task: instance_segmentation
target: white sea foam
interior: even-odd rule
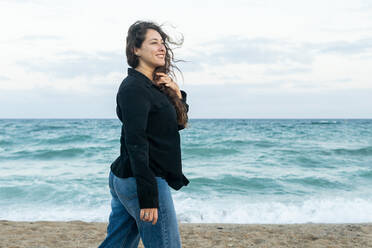
[[[181,223],[217,223],[266,224],[315,223],[355,223],[372,222],[372,200],[367,200],[358,198],[351,200],[341,198],[325,199],[309,199],[301,203],[259,202],[251,203],[237,199],[209,199],[209,200],[173,197],[178,219]],[[0,215],[0,219],[16,221],[65,221],[78,220],[90,222],[107,222],[110,212],[110,207],[109,202],[100,206],[31,206],[16,206],[2,208]]]
[[[110,206],[111,205],[107,204],[102,206],[89,207],[85,206],[38,206],[31,206],[7,207],[3,208],[0,214],[0,219],[14,221],[68,221],[79,220],[89,222],[107,222],[110,212]]]
[[[174,200],[178,217],[181,222],[198,223],[234,223],[251,224],[255,223],[260,224],[274,224],[305,223],[311,222],[316,223],[353,223],[372,222],[372,200],[367,200],[358,198],[354,199],[335,198],[331,199],[308,199],[301,203],[263,202],[250,203],[242,200],[222,199],[201,201],[189,198],[180,198]]]

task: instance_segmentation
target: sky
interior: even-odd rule
[[[175,40],[183,40],[183,44],[174,50],[176,59],[186,60],[175,64],[182,70],[182,75],[178,73],[176,81],[180,88],[186,91],[190,118],[372,118],[372,2],[365,0],[348,1],[344,0],[297,0],[234,0],[224,1],[214,0],[162,1],[28,0],[0,0],[0,118],[116,118],[116,95],[119,85],[126,76],[128,67],[125,55],[125,40],[129,26],[137,20],[152,21],[163,25],[165,31]]]

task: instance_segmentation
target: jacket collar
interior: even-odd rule
[[[134,69],[135,68],[128,67],[128,75],[134,76],[138,78],[138,79],[142,79],[140,81],[144,83],[148,86],[153,86],[157,88],[159,87],[153,83],[147,76],[140,72]]]

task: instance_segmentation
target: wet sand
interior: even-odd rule
[[[324,247],[330,248],[339,247],[372,247],[372,223],[354,224],[239,224],[201,224],[179,223],[182,242],[184,248],[211,247],[245,247],[299,247],[303,248],[307,247],[311,248]],[[96,247],[105,239],[107,223],[81,222],[83,221],[57,222],[42,221],[34,222],[17,222],[0,220],[0,247],[3,248],[59,247],[63,248],[92,247]],[[144,248],[141,241],[139,247]]]

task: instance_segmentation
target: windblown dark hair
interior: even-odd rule
[[[162,38],[166,49],[165,60],[165,65],[155,68],[154,72],[152,76],[155,82],[160,78],[156,74],[156,72],[162,72],[167,74],[175,81],[176,76],[174,72],[174,68],[178,70],[183,77],[182,73],[178,67],[174,63],[185,60],[175,60],[173,52],[169,45],[170,44],[180,46],[182,45],[184,40],[182,35],[181,42],[177,42],[171,39],[162,29],[162,25],[158,25],[157,23],[150,21],[137,21],[131,25],[128,31],[126,42],[126,50],[127,62],[132,68],[136,68],[139,64],[139,60],[138,56],[134,52],[134,47],[140,48],[145,39],[146,34],[148,29],[152,29],[158,32]],[[161,84],[160,89],[170,100],[176,109],[177,117],[178,124],[184,127],[187,127],[188,119],[187,110],[185,105],[178,96],[176,92],[172,89]]]

